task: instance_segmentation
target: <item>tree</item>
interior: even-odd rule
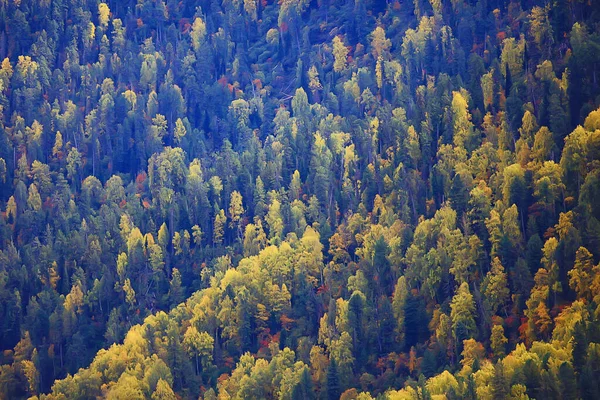
[[[267,241],[267,237],[262,227],[262,223],[260,219],[256,219],[256,224],[250,224],[246,225],[243,243],[244,256],[249,257],[254,255],[258,255],[260,251],[266,247]]]
[[[205,38],[206,34],[206,25],[201,17],[195,17],[190,34],[191,39],[192,43],[192,46],[197,53],[199,52]]]
[[[189,355],[195,358],[196,374],[200,374],[201,370],[209,366],[212,360],[212,356],[214,344],[214,340],[207,332],[199,332],[195,326],[190,326],[186,331],[183,338],[183,344],[184,348]]]
[[[475,313],[475,304],[467,283],[463,282],[458,289],[450,304],[451,312],[450,316],[452,321],[453,335],[456,340],[460,341],[471,338],[476,334],[476,326],[474,317]]]
[[[152,394],[151,399],[154,400],[176,400],[177,398],[171,387],[168,382],[162,379],[159,379],[155,390]]]
[[[371,47],[373,56],[376,61],[379,57],[383,57],[386,60],[389,56],[389,51],[391,47],[391,42],[388,38],[387,40],[385,31],[382,27],[378,26],[371,34]]]
[[[281,241],[284,227],[280,209],[281,205],[278,199],[273,199],[268,209],[268,213],[265,219],[268,225],[269,229],[269,241],[271,244],[278,245]]]
[[[401,276],[398,280],[394,290],[393,296],[392,307],[394,315],[396,319],[396,335],[397,341],[402,345],[404,341],[404,327],[405,317],[404,310],[407,299],[409,293],[405,277]]]
[[[509,389],[509,382],[508,382],[504,366],[502,361],[498,361],[494,367],[494,372],[492,382],[492,389],[493,399],[505,399],[508,397]]]
[[[348,50],[339,36],[335,36],[332,43],[333,49],[334,59],[335,59],[333,67],[335,72],[341,72],[345,70],[347,61]]]
[[[484,356],[485,350],[482,344],[478,342],[473,339],[468,339],[463,341],[463,347],[461,365],[462,363],[463,367],[467,366],[473,369],[475,365],[480,363]]]
[[[327,370],[327,398],[331,400],[335,399],[339,399],[341,392],[339,378],[336,359],[334,358],[330,360],[329,366]]]
[[[487,274],[482,284],[482,291],[485,297],[485,304],[489,314],[488,317],[498,312],[499,308],[506,304],[510,294],[508,286],[507,274],[504,272],[504,268],[501,263],[498,257],[495,257],[492,261],[492,265],[490,270]]]
[[[80,171],[82,164],[82,159],[81,155],[77,149],[74,147],[70,149],[67,158],[67,166],[66,166],[68,174],[67,175],[70,180],[74,183],[79,183],[79,179]]]
[[[304,367],[301,374],[300,379],[298,383],[294,388],[291,398],[293,400],[311,400],[315,398],[315,394],[314,387],[312,379],[310,375],[309,368]]]
[[[552,48],[553,40],[553,31],[549,16],[550,10],[549,5],[543,8],[536,6],[532,8],[530,19],[531,18],[530,32],[539,50],[543,57],[549,58],[550,54],[549,52]]]
[[[549,159],[552,153],[555,146],[553,136],[547,127],[543,126],[537,131],[534,137],[534,141],[531,155],[534,162],[540,164]]]
[[[453,142],[456,147],[464,148],[469,152],[475,149],[479,142],[477,142],[473,125],[471,121],[471,116],[468,110],[467,101],[461,92],[453,92],[452,107],[453,138]]]
[[[98,19],[100,27],[104,29],[108,28],[108,24],[110,16],[110,10],[107,4],[105,3],[100,3],[98,6]]]
[[[216,214],[214,219],[213,228],[213,245],[219,245],[223,242],[224,232],[224,227],[226,222],[226,218],[224,210],[220,209]]]
[[[184,300],[184,291],[182,285],[181,275],[178,269],[174,268],[172,271],[172,278],[170,282],[168,295],[169,297],[169,302],[172,308],[179,304]]]
[[[508,339],[504,335],[504,328],[500,325],[493,325],[492,330],[490,341],[491,341],[490,346],[496,360],[502,359],[505,355],[505,350],[507,342],[508,344]]]
[[[231,220],[230,227],[237,227],[237,232],[238,240],[241,236],[241,224],[240,226],[242,216],[244,213],[244,209],[242,201],[242,195],[237,191],[232,191],[231,196],[229,207],[229,215]]]
[[[592,254],[584,247],[581,247],[577,250],[574,267],[568,272],[569,280],[569,284],[573,290],[575,290],[579,298],[584,299],[591,299],[591,288],[593,277],[593,272],[594,266]]]
[[[577,380],[573,366],[567,362],[563,362],[559,368],[559,378],[561,390],[561,395],[563,399],[574,400],[578,398],[577,392],[578,394]]]

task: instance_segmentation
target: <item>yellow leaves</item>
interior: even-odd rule
[[[235,190],[231,193],[229,209],[229,214],[231,221],[231,225],[232,227],[239,223],[241,217],[244,212],[244,208],[242,202],[242,195],[237,191]]]
[[[125,399],[132,400],[141,400],[145,399],[144,392],[144,388],[141,382],[134,376],[127,373],[123,373],[115,385],[111,387],[106,396],[107,400],[121,400]]]
[[[122,95],[125,99],[127,102],[129,106],[129,110],[127,111],[134,111],[136,107],[137,101],[137,96],[135,92],[131,90],[126,90],[126,91],[122,93]]]
[[[502,43],[503,49],[500,57],[502,65],[501,71],[503,75],[506,75],[506,66],[508,66],[513,77],[517,76],[522,72],[523,64],[523,56],[525,48],[525,38],[522,33],[519,39],[513,38],[507,38]]]
[[[467,335],[466,338],[475,333],[476,328],[474,318],[475,308],[475,304],[467,283],[463,282],[458,289],[455,296],[453,298],[451,304],[451,317],[454,330],[454,335],[456,339],[463,339],[462,335]],[[457,328],[460,326],[462,333],[458,336]]]
[[[14,72],[12,66],[8,57],[6,57],[2,62],[0,65],[0,80],[2,80],[5,89],[9,87],[9,82]]]
[[[37,187],[35,183],[33,183],[29,186],[27,204],[29,208],[35,211],[40,211],[42,207],[42,201]]]
[[[412,386],[408,386],[402,390],[396,391],[390,391],[386,393],[386,398],[390,400],[417,400],[421,398],[421,391],[420,387],[415,390]]]
[[[505,347],[508,341],[504,334],[504,328],[500,325],[495,325],[492,327],[492,331],[490,339],[491,342],[490,347],[494,353],[494,357],[497,358],[503,357],[505,353]]]
[[[29,143],[40,143],[42,132],[43,134],[43,126],[36,120],[34,120],[34,121],[31,126],[32,127],[27,127],[25,131],[26,133],[27,139]]]
[[[91,22],[89,22],[85,31],[84,39],[89,47],[90,46],[94,40],[96,36],[96,29],[95,25]]]
[[[279,32],[276,28],[272,28],[267,31],[266,38],[266,40],[269,44],[273,46],[277,46],[279,43]]]
[[[535,310],[534,318],[534,322],[536,326],[538,331],[542,336],[546,337],[549,333],[551,328],[552,322],[551,318],[549,314],[548,309],[544,302],[540,302]]]
[[[212,359],[212,354],[214,343],[214,339],[206,332],[199,332],[195,326],[189,326],[184,335],[183,341],[183,345],[187,352],[191,355],[201,355],[207,359]]]
[[[167,382],[161,378],[157,381],[156,389],[150,398],[153,400],[176,400],[177,398],[168,382]]]
[[[323,256],[322,250],[323,246],[320,241],[320,234],[310,226],[308,226],[305,231],[303,236],[300,242],[298,263],[301,263],[309,267],[309,271],[316,272],[313,267],[322,268]]]
[[[449,371],[445,370],[440,374],[433,377],[428,380],[426,384],[426,387],[432,396],[441,395],[446,395],[452,388],[456,394],[459,390],[459,385],[456,379]]]
[[[151,132],[155,138],[160,138],[164,137],[167,133],[168,124],[165,116],[161,114],[156,114],[156,115],[152,120]]]
[[[485,109],[488,109],[493,103],[495,91],[494,90],[495,83],[493,78],[495,71],[492,67],[489,72],[483,75],[482,76],[480,81],[483,93],[483,100]]]
[[[126,297],[126,301],[130,308],[131,309],[135,308],[136,299],[135,297],[136,295],[134,290],[128,277],[124,282],[123,286],[123,290],[125,293]]]
[[[508,299],[510,293],[508,287],[507,276],[498,256],[493,258],[491,269],[487,274],[482,285],[483,292],[486,298],[485,302],[490,312],[494,314],[498,311],[500,307],[504,305]]]
[[[463,348],[461,364],[463,367],[467,367],[471,368],[476,360],[480,361],[484,358],[485,354],[485,350],[482,344],[478,342],[471,338],[472,339],[463,340]]]
[[[352,354],[352,339],[347,331],[343,331],[338,339],[332,340],[329,348],[330,354],[330,358],[333,358],[337,362],[340,373],[340,376],[350,376],[345,374],[351,374],[351,369],[354,362],[354,358]]]
[[[334,63],[333,67],[335,72],[340,72],[345,70],[347,61],[348,50],[339,36],[335,36],[332,43],[333,49],[334,59]]]
[[[265,305],[258,303],[256,306],[256,310],[254,316],[257,326],[257,331],[259,335],[263,333],[267,328],[267,323],[270,317],[270,313],[267,309]]]
[[[139,228],[133,227],[130,232],[127,239],[127,247],[128,255],[131,259],[135,255],[136,255],[138,251],[142,251],[143,247],[143,236]]]
[[[62,153],[63,145],[63,140],[62,135],[60,131],[57,131],[56,134],[55,139],[55,143],[53,148],[52,151],[53,156],[57,157]]]
[[[571,339],[575,329],[575,325],[579,322],[586,322],[589,318],[589,312],[584,302],[579,300],[574,302],[568,307],[563,310],[555,319],[555,327],[552,336],[553,339],[558,341],[565,347]]]
[[[76,283],[71,289],[70,293],[65,297],[64,306],[66,311],[72,312],[76,312],[79,314],[83,314],[84,295],[82,291],[80,286]]]
[[[200,17],[196,17],[192,25],[192,29],[190,32],[190,36],[192,41],[192,45],[195,51],[198,52],[203,42],[206,35],[206,25],[204,21]]]
[[[577,250],[574,267],[568,272],[569,280],[569,284],[573,290],[575,290],[579,299],[590,300],[592,296],[591,287],[592,282],[594,279],[594,273],[593,275],[594,263],[593,256],[585,247],[581,247]]]
[[[312,346],[310,353],[310,363],[312,371],[312,377],[315,382],[325,382],[327,368],[329,364],[329,360],[322,347],[320,346]]]
[[[384,30],[380,25],[371,33],[371,46],[373,55],[375,59],[382,57],[388,53],[391,47],[391,41],[386,38],[386,34]]]
[[[525,346],[522,344],[517,345],[517,349],[521,348],[521,356],[524,360],[530,357],[534,359],[537,365],[541,365],[541,360],[543,360],[549,356],[549,361],[556,360],[558,365],[562,364],[562,362],[571,362],[572,352],[572,340],[567,343],[554,340],[550,342],[544,342],[538,341],[534,342],[528,352],[525,351]]]
[[[126,253],[124,252],[123,252],[118,255],[117,262],[117,272],[121,280],[125,279],[126,270],[128,263],[128,258]]]
[[[174,132],[174,136],[177,142],[181,142],[182,139],[187,133],[186,127],[180,117],[176,121]]]
[[[224,227],[226,222],[226,218],[224,210],[220,209],[216,215],[214,220],[213,227],[213,243],[218,245],[222,243],[224,234]]]
[[[37,62],[33,61],[30,56],[24,56],[20,55],[22,56],[18,56],[18,60],[16,68],[16,71],[25,79],[30,76],[33,76],[36,72],[38,68]],[[3,63],[3,70],[4,68],[4,61]]]
[[[52,289],[56,289],[57,285],[57,283],[60,279],[60,276],[58,272],[58,266],[56,262],[57,261],[53,261],[48,271],[49,279],[49,284]]]
[[[319,74],[317,69],[314,64],[313,66],[311,66],[307,74],[308,74],[309,82],[309,88],[314,92],[324,89],[319,79]]]
[[[98,18],[100,26],[104,29],[106,29],[107,28],[110,16],[110,10],[107,4],[105,3],[100,3],[98,6]]]
[[[597,131],[595,130],[600,130],[600,109],[590,112],[586,118],[584,123],[584,127],[587,131],[592,132]]]
[[[360,102],[360,88],[358,82],[358,77],[355,71],[354,73],[353,71],[351,79],[346,81],[343,85],[344,91],[354,99],[357,103]]]
[[[39,384],[39,373],[33,361],[27,360],[22,360],[21,363],[21,368],[27,380],[29,388],[29,393],[33,394],[37,393]],[[34,352],[38,352],[35,349]]]

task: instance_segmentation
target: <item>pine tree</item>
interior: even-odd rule
[[[561,364],[559,371],[559,377],[561,389],[561,398],[567,400],[574,400],[579,398],[577,394],[578,392],[576,375],[572,365],[567,362]]]
[[[337,363],[334,357],[330,361],[329,366],[327,370],[327,398],[330,400],[339,400],[341,392],[340,388],[339,375],[337,368]]]

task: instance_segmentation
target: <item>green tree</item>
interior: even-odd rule
[[[476,334],[475,313],[475,304],[467,283],[463,282],[458,289],[450,304],[451,312],[450,316],[452,321],[453,335],[456,340],[460,341],[471,338]]]

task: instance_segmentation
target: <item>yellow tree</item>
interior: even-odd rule
[[[475,335],[476,331],[475,317],[475,303],[471,294],[467,282],[462,282],[451,302],[451,318],[454,338],[458,341],[471,338]]]
[[[387,40],[385,31],[382,27],[378,26],[371,34],[371,51],[376,61],[381,57],[385,59],[389,59],[389,51],[391,47],[391,42],[388,38]]]
[[[490,271],[487,274],[483,282],[482,287],[483,293],[485,297],[484,303],[489,314],[488,317],[498,312],[499,309],[505,304],[509,297],[510,293],[508,285],[507,275],[498,257],[494,257]]]
[[[190,36],[192,41],[192,46],[196,52],[199,52],[202,44],[206,35],[206,25],[200,17],[196,17],[192,25],[192,28],[190,32]]]
[[[334,63],[333,67],[335,72],[340,72],[346,69],[348,50],[339,36],[335,36],[332,43],[333,47]]]
[[[231,194],[229,207],[230,225],[231,228],[236,228],[238,239],[241,237],[241,218],[244,213],[243,200],[241,194],[235,189]]]
[[[110,16],[110,10],[107,4],[105,3],[100,3],[98,6],[98,18],[100,26],[104,29],[108,28],[108,24]]]
[[[571,287],[577,294],[580,299],[591,300],[591,286],[594,279],[593,268],[594,268],[593,255],[584,247],[580,247],[577,251],[574,266],[568,273],[569,277],[569,283]]]
[[[224,227],[226,222],[226,218],[224,210],[220,209],[215,216],[213,226],[213,245],[219,245],[223,242],[224,232]]]

